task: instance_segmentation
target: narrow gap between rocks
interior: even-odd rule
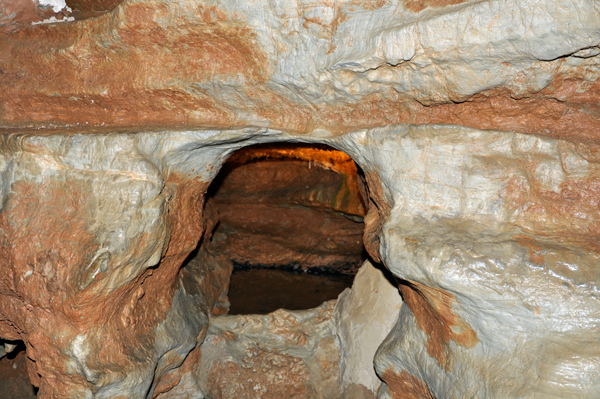
[[[212,253],[225,255],[234,265],[229,288],[230,314],[265,314],[281,308],[292,310],[313,308],[328,300],[335,299],[343,290],[351,285],[354,276],[367,256],[363,244],[364,218],[366,207],[359,188],[360,171],[348,155],[325,145],[286,144],[254,145],[240,150],[230,157],[210,187],[207,197],[207,205],[218,212],[218,223],[212,232],[210,247]]]
[[[36,398],[38,389],[32,385],[28,375],[26,351],[25,344],[21,341],[9,341],[0,339],[0,399],[7,399],[18,398],[23,399]]]
[[[97,17],[112,11],[124,1],[122,0],[66,0],[66,5],[73,11],[69,14],[77,20],[82,20]]]

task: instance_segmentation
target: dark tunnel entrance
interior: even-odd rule
[[[360,189],[360,171],[348,155],[325,145],[285,144],[271,144],[246,147],[234,153],[227,161],[209,189],[207,203],[218,212],[219,223],[213,231],[210,246],[213,253],[225,254],[235,264],[229,288],[230,314],[265,314],[280,308],[295,310],[313,308],[327,300],[334,299],[351,284],[354,276],[367,256],[363,244],[365,205]]]
[[[0,399],[18,398],[23,399],[36,398],[38,389],[32,385],[29,377],[27,364],[26,349],[25,344],[21,341],[11,341],[0,339]]]

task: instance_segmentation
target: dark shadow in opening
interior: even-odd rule
[[[399,279],[395,276],[393,274],[383,263],[378,263],[376,262],[371,258],[369,256],[369,260],[372,265],[377,269],[381,271],[388,282],[392,285],[396,287],[398,287],[402,280]]]
[[[113,10],[125,0],[66,0],[66,5],[72,9],[72,13],[69,15],[78,20],[82,20],[97,17],[109,13]]]
[[[25,344],[21,341],[9,341],[0,339],[0,399],[10,399],[14,398],[27,399],[37,397],[38,388],[33,386],[30,381],[27,369],[26,350]]]
[[[349,156],[326,145],[315,145],[282,143],[246,147],[233,154],[210,186],[206,202],[219,211],[219,223],[213,233],[210,248],[215,253],[226,253],[235,266],[230,285],[229,298],[231,303],[230,314],[265,314],[280,308],[295,310],[313,308],[327,300],[334,299],[346,288],[351,286],[354,275],[368,257],[363,245],[364,219],[366,206],[358,185],[358,168]]]

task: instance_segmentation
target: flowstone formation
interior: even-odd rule
[[[425,0],[325,1],[144,0],[37,3],[23,0],[0,6],[0,330],[1,356],[22,340],[27,353],[8,360],[26,365],[29,378],[42,398],[218,398],[249,397],[508,398],[543,397],[595,398],[600,390],[600,312],[599,289],[600,179],[599,82],[600,8],[596,1]],[[211,244],[220,213],[205,199],[210,185],[230,155],[247,146],[272,143],[325,144],[347,154],[364,173],[365,225],[363,243],[372,260],[394,276],[386,279],[360,270],[354,287],[334,301],[303,312],[278,311],[270,315],[227,316],[227,291],[232,262]],[[63,14],[60,24],[47,16]]]

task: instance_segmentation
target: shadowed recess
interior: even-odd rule
[[[355,164],[349,156],[328,146],[295,144],[272,144],[247,147],[233,154],[228,160],[209,190],[209,202],[218,212],[219,223],[214,231],[210,246],[212,252],[226,255],[235,265],[229,292],[231,307],[230,313],[268,313],[279,308],[294,309],[305,309],[318,306],[324,301],[336,298],[343,289],[351,285],[352,278],[366,257],[362,239],[364,228],[365,205],[358,185],[359,173]]]

